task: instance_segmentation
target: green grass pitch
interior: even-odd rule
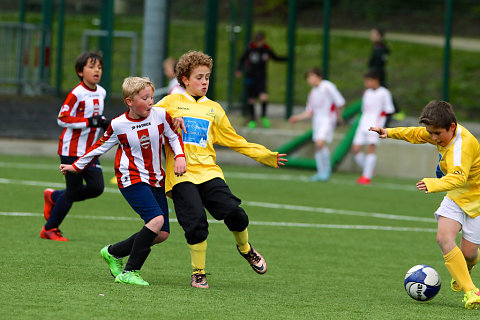
[[[65,184],[56,158],[0,156],[0,190],[1,198],[0,221],[0,319],[326,319],[478,319],[478,311],[465,310],[461,302],[463,295],[449,290],[450,278],[435,239],[436,224],[433,215],[442,198],[442,194],[425,195],[414,188],[416,181],[376,177],[370,186],[358,186],[354,182],[358,175],[335,173],[329,183],[310,183],[306,181],[312,172],[283,168],[223,166],[227,181],[232,191],[241,199],[250,219],[249,233],[251,242],[266,258],[269,271],[264,275],[256,275],[237,252],[232,235],[223,224],[211,221],[208,241],[207,266],[209,290],[189,288],[190,258],[181,228],[174,219],[171,223],[171,235],[166,243],[154,246],[141,274],[151,284],[148,288],[115,283],[98,251],[105,245],[120,240],[140,229],[142,225],[140,218],[132,211],[115,186],[108,183],[113,174],[112,161],[102,160],[107,188],[99,198],[75,204],[60,228],[69,241],[63,243],[44,240],[38,236],[44,222],[42,190],[47,187],[61,188]],[[427,302],[416,302],[405,293],[403,281],[406,271],[415,264],[430,264],[440,273],[444,285],[437,297]],[[473,278],[477,285],[480,281],[478,272],[473,271]],[[176,218],[170,201],[171,219]]]

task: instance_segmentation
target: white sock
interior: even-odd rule
[[[329,147],[325,147],[320,150],[323,160],[324,168],[325,172],[326,172],[330,173],[331,171],[330,152],[328,148]]]
[[[358,153],[354,155],[354,159],[359,166],[363,169],[365,164],[365,153],[363,152],[358,152]]]
[[[369,179],[371,179],[373,175],[374,167],[375,169],[376,159],[377,158],[376,154],[367,154],[365,158],[365,165],[363,171],[363,176]]]
[[[324,172],[325,170],[325,166],[323,157],[322,152],[321,150],[317,150],[315,153],[315,157],[317,169],[317,173],[320,174]]]

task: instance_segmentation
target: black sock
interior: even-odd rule
[[[112,245],[108,248],[108,252],[112,255],[117,258],[122,258],[130,255],[133,245],[135,239],[138,234],[138,232],[128,238],[122,241],[116,243]]]
[[[250,116],[250,120],[253,121],[255,121],[255,115],[254,104],[248,103],[247,108],[248,106],[248,111]]]
[[[124,271],[140,270],[148,256],[151,250],[150,247],[158,234],[152,231],[144,226],[137,234],[133,243],[132,249],[129,258],[125,267]]]
[[[267,115],[267,110],[268,102],[266,101],[264,102],[262,102],[262,117],[266,117]]]

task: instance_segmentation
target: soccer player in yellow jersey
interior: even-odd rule
[[[370,131],[377,132],[381,138],[389,138],[405,140],[411,143],[429,143],[437,146],[439,153],[439,162],[436,173],[438,178],[425,178],[416,183],[417,189],[426,193],[439,192],[447,192],[446,196],[435,213],[438,222],[437,235],[437,241],[443,253],[446,267],[452,276],[451,287],[453,291],[464,291],[464,301],[466,309],[477,309],[480,305],[480,292],[473,282],[470,273],[479,260],[480,225],[480,145],[476,138],[465,128],[458,124],[454,113],[450,104],[443,101],[431,101],[425,107],[418,121],[426,127],[390,128],[370,127]],[[456,243],[456,237],[461,230],[462,236],[459,249]]]
[[[217,220],[223,220],[235,238],[238,251],[249,263],[255,272],[263,275],[268,269],[264,258],[249,244],[247,227],[249,222],[247,214],[240,206],[241,200],[234,196],[225,182],[222,170],[216,163],[214,144],[226,146],[259,162],[272,167],[284,166],[286,154],[280,154],[273,152],[261,145],[247,142],[243,137],[239,136],[231,125],[222,107],[216,102],[205,97],[209,84],[209,79],[213,62],[211,57],[201,52],[192,51],[183,55],[178,61],[176,73],[179,84],[187,90],[183,93],[173,94],[164,98],[154,106],[165,108],[181,129],[188,171],[181,177],[176,177],[171,170],[173,165],[173,154],[167,143],[166,152],[166,178],[165,191],[173,200],[177,218],[184,231],[186,240],[190,251],[193,270],[191,278],[191,287],[209,288],[206,278],[205,271],[208,229],[208,224],[205,209]]]

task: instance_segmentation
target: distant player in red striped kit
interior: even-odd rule
[[[115,161],[115,173],[120,191],[126,200],[145,222],[145,226],[138,232],[126,239],[112,245],[105,246],[100,252],[109,266],[111,274],[115,277],[115,282],[142,285],[150,285],[141,277],[139,272],[150,252],[152,245],[165,241],[169,234],[169,220],[167,200],[165,194],[164,181],[165,173],[161,165],[161,154],[162,138],[166,139],[174,157],[173,173],[179,177],[186,172],[186,163],[182,140],[180,136],[173,128],[170,116],[163,108],[153,108],[153,101],[154,85],[148,78],[130,77],[124,80],[122,89],[124,100],[130,110],[112,120],[111,124],[104,134],[86,154],[75,161],[72,165],[62,164],[60,168],[63,174],[69,174],[86,171],[92,162],[113,147],[118,145]],[[123,260],[126,255],[130,257],[123,269]]]
[[[75,70],[81,81],[67,96],[62,106],[57,119],[58,125],[64,128],[59,139],[58,153],[62,164],[70,164],[83,155],[98,139],[102,128],[107,129],[109,121],[103,115],[106,92],[99,84],[102,74],[102,56],[94,52],[85,52],[78,57],[75,64]],[[74,202],[93,198],[102,194],[104,187],[103,176],[100,161],[96,160],[90,167],[79,175],[73,175],[69,174],[65,176],[66,188],[62,190],[44,189],[44,216],[47,222],[41,230],[40,237],[51,240],[60,241],[67,241],[60,231],[59,226],[65,218]]]

